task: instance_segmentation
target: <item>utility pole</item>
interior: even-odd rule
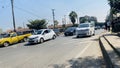
[[[54,30],[55,28],[55,14],[54,13],[55,9],[52,9],[53,18]]]
[[[13,2],[15,0],[11,0],[11,2],[12,12],[13,22],[14,32],[16,32],[16,28],[15,21],[14,11],[14,7]]]

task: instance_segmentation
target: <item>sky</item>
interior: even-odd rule
[[[79,17],[87,15],[89,16],[93,16],[97,17],[98,21],[100,22],[104,22],[105,19],[107,14],[108,14],[110,6],[109,8],[109,6],[107,0],[14,0],[14,10],[15,14],[16,28],[20,26],[21,27],[23,27],[25,25],[27,28],[26,24],[30,23],[28,22],[29,20],[42,19],[46,19],[50,26],[51,23],[52,25],[52,10],[50,9],[55,9],[55,19],[59,21],[60,25],[62,21],[62,17],[63,19],[65,15],[66,17],[67,23],[71,22],[70,21],[69,18],[69,14],[71,11],[75,11],[78,15]],[[4,32],[5,31],[9,29],[13,29],[12,14],[11,6],[11,2],[10,1],[12,0],[0,0],[0,28],[2,28]]]

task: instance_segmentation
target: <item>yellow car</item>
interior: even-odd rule
[[[25,42],[26,42],[28,37],[32,35],[29,31],[26,31],[22,32],[17,32],[18,36],[22,36],[22,40]]]
[[[1,35],[0,38],[0,46],[5,46],[5,47],[10,45],[11,44],[17,43],[23,41],[27,41],[25,40],[29,37],[28,36],[32,35],[30,33],[26,34],[23,34],[21,35],[14,32],[12,33],[8,34],[7,33],[5,37],[5,35]]]

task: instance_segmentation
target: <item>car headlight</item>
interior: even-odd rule
[[[36,39],[40,37],[37,37],[39,36],[35,37],[32,39]]]

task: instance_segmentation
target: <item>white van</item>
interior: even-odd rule
[[[93,24],[89,23],[81,23],[83,24],[79,24],[78,28],[76,29],[76,33],[77,37],[84,36],[90,36],[95,35],[95,29]]]

